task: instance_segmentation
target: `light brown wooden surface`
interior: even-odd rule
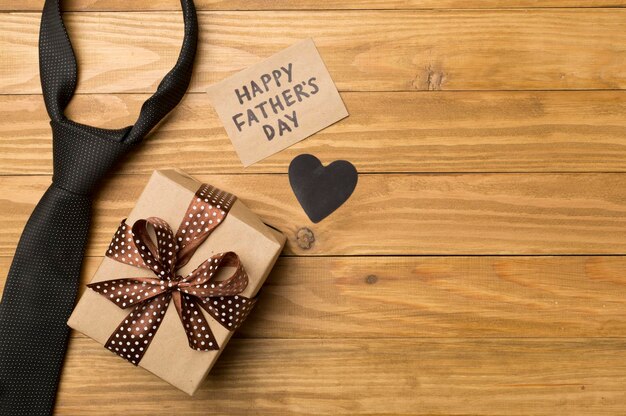
[[[56,415],[337,415],[622,415],[626,413],[626,134],[626,3],[621,0],[276,0],[197,0],[203,36],[192,89],[181,105],[103,186],[96,199],[94,225],[81,282],[89,281],[118,222],[129,212],[153,168],[177,167],[238,194],[256,213],[288,234],[288,245],[267,283],[256,311],[236,335],[198,395],[191,399],[143,370],[132,367],[80,334],[73,334],[58,399]],[[178,1],[65,0],[66,19],[80,62],[80,84],[67,114],[76,120],[104,128],[132,124],[142,103],[175,61],[183,33]],[[307,36],[313,36],[351,114],[350,118],[248,169],[242,168],[203,91],[209,85]],[[51,179],[50,131],[39,88],[37,46],[41,0],[0,1],[0,126],[0,287],[2,291],[21,229]],[[350,159],[362,173],[356,193],[344,207],[320,224],[311,224],[294,198],[285,175],[290,159],[304,152],[316,154],[325,164],[337,159]]]
[[[236,338],[292,338],[301,339],[320,338],[331,339],[354,338],[438,338],[461,337],[475,338],[584,337],[620,337],[626,332],[626,299],[623,295],[626,285],[626,259],[622,257],[578,257],[284,257],[280,259],[263,289],[259,303],[245,324],[236,334]],[[82,277],[81,294],[101,261],[101,257],[90,257],[86,261]],[[0,257],[0,291],[3,285],[10,262],[10,257]],[[74,332],[74,337],[85,337]]]
[[[455,90],[623,89],[626,85],[626,73],[623,69],[626,58],[625,9],[548,9],[544,10],[394,11],[300,11],[200,12],[199,17],[202,29],[196,70],[191,89],[196,92],[304,38],[313,37],[339,89],[343,91],[400,91]],[[70,13],[65,20],[76,48],[85,52],[77,55],[81,71],[80,93],[148,92],[154,90],[161,78],[174,65],[183,35],[181,14],[176,12],[128,13]],[[0,40],[6,59],[0,60],[0,93],[40,93],[37,59],[37,38],[40,16],[35,13],[5,13],[0,15]]]
[[[243,168],[215,112],[204,94],[189,94],[179,108],[124,166],[125,173],[149,173],[157,166],[177,167],[192,173],[282,173],[293,158],[304,151],[315,154],[322,160],[349,159],[363,172],[587,172],[626,171],[626,91],[596,91],[500,92],[394,93],[344,93],[343,98],[351,114],[349,118],[294,146],[248,168]],[[52,168],[49,124],[42,97],[38,95],[0,95],[0,174],[50,174]],[[78,95],[72,102],[68,114],[72,118],[97,126],[122,127],[133,123],[143,102],[149,96],[132,94],[102,95]]]
[[[167,386],[150,374],[119,363],[120,359],[87,339],[72,339],[72,355],[68,358],[58,404],[59,415],[191,415],[224,414],[283,415],[287,414],[316,415],[322,414],[407,415],[602,415],[622,414],[626,397],[623,386],[626,382],[626,341],[619,339],[512,339],[482,340],[458,338],[438,339],[408,339],[366,338],[337,341],[313,339],[306,340],[278,339],[233,340],[200,391],[192,398]],[[103,381],[110,389],[102,388]]]
[[[284,254],[309,255],[401,255],[586,254],[626,254],[626,174],[598,174],[543,174],[361,175],[357,189],[348,202],[331,218],[318,224],[312,224],[299,206],[290,188],[287,175],[195,175],[198,179],[224,189],[237,190],[238,196],[267,222],[284,232],[288,239]],[[121,220],[127,216],[148,179],[148,175],[116,175],[106,182],[95,202],[96,215],[87,253],[93,256],[102,255]],[[0,207],[5,214],[0,220],[0,255],[12,255],[23,226],[35,205],[51,181],[49,176],[0,176],[0,187],[3,191]],[[297,238],[299,232],[307,228],[316,241],[310,246]]]
[[[334,0],[195,0],[197,10],[309,10],[407,9],[449,9],[482,8],[521,8],[532,7],[537,8],[562,7],[625,7],[625,0],[356,0],[352,1]],[[180,0],[153,0],[144,2],[123,0],[75,0],[66,2],[65,10],[78,11],[105,11],[134,10],[141,11],[150,10],[159,11],[180,9]],[[0,0],[0,10],[11,11],[21,11],[26,10],[39,11],[43,4],[44,0],[24,0],[17,2],[13,0]]]

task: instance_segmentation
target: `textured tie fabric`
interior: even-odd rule
[[[77,82],[77,64],[70,41],[63,23],[59,0],[46,0],[42,16],[39,45],[41,82],[46,107],[51,120],[54,168],[52,184],[36,207],[25,227],[9,272],[0,308],[0,415],[46,415],[52,412],[69,333],[66,323],[74,305],[85,246],[88,235],[91,213],[91,196],[99,182],[128,150],[140,143],[159,121],[177,105],[184,95],[190,81],[196,49],[198,28],[195,8],[192,0],[181,0],[185,27],[183,46],[175,67],[166,75],[153,96],[145,102],[135,125],[116,130],[96,128],[74,122],[65,117],[64,112],[74,93]]]

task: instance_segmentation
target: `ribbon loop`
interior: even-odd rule
[[[228,296],[241,293],[247,287],[248,281],[248,277],[237,255],[233,252],[228,252],[215,255],[210,259],[206,261],[181,281],[180,285],[181,291],[199,297]],[[225,280],[218,280],[221,268],[232,267],[236,270]]]
[[[167,282],[151,278],[135,278],[133,279],[124,279],[112,280],[89,284],[88,287],[105,297],[122,309],[124,309],[149,300],[166,293],[168,289]]]
[[[201,351],[219,350],[219,345],[202,310],[231,332],[236,330],[248,315],[256,300],[241,296],[248,284],[248,276],[237,254],[233,252],[219,253],[206,260],[185,277],[176,274],[191,258],[197,249],[223,221],[235,200],[234,196],[208,185],[202,185],[191,202],[176,235],[165,220],[155,217],[137,220],[131,228],[122,221],[107,251],[107,257],[132,266],[151,270],[155,276],[125,279],[117,279],[89,284],[90,288],[123,309],[135,307],[118,326],[104,346],[136,365],[140,362],[145,352],[161,324],[162,318],[172,300],[185,330],[190,348]],[[233,269],[231,274],[223,278],[228,269]]]
[[[161,219],[156,217],[149,218],[136,221],[132,228],[132,234],[137,251],[147,268],[150,268],[158,276],[163,279],[172,280],[175,278],[174,271],[176,264],[176,252],[174,234],[168,223]],[[157,245],[155,245],[149,231],[151,225],[156,236]]]

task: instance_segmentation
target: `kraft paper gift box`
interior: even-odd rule
[[[284,235],[264,223],[237,198],[229,212],[221,223],[197,249],[187,264],[178,271],[177,275],[186,276],[216,253],[234,252],[238,255],[248,275],[248,286],[239,294],[248,298],[254,298],[260,289],[281,252],[286,240]],[[158,328],[138,365],[190,395],[194,394],[213,366],[234,332],[230,331],[220,324],[202,308],[201,310],[221,349],[212,351],[198,351],[191,348],[184,328],[173,302],[171,300]],[[168,222],[175,234],[201,183],[178,170],[163,170],[154,172],[126,222],[131,227],[137,220],[152,217],[158,217]],[[122,309],[101,294],[87,287],[67,323],[70,327],[95,340],[103,346],[134,308]],[[90,283],[141,277],[156,277],[151,270],[136,267],[105,257]],[[236,190],[223,190],[232,193],[236,195]]]

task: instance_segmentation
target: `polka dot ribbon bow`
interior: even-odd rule
[[[151,270],[156,277],[127,278],[91,283],[88,287],[105,297],[122,309],[133,308],[107,341],[105,347],[137,366],[156,333],[172,299],[185,330],[190,348],[200,351],[219,350],[219,345],[201,309],[203,309],[220,324],[230,331],[236,330],[245,320],[256,300],[239,295],[247,287],[248,277],[238,256],[233,252],[215,254],[184,278],[175,272],[188,263],[194,252],[223,221],[235,200],[234,196],[208,185],[203,185],[196,193],[176,234],[164,220],[154,217],[136,221],[131,229],[123,220],[112,241],[106,256],[132,266]],[[218,272],[226,267],[235,268],[227,279],[217,278]],[[156,239],[156,246],[151,237],[150,227]]]

